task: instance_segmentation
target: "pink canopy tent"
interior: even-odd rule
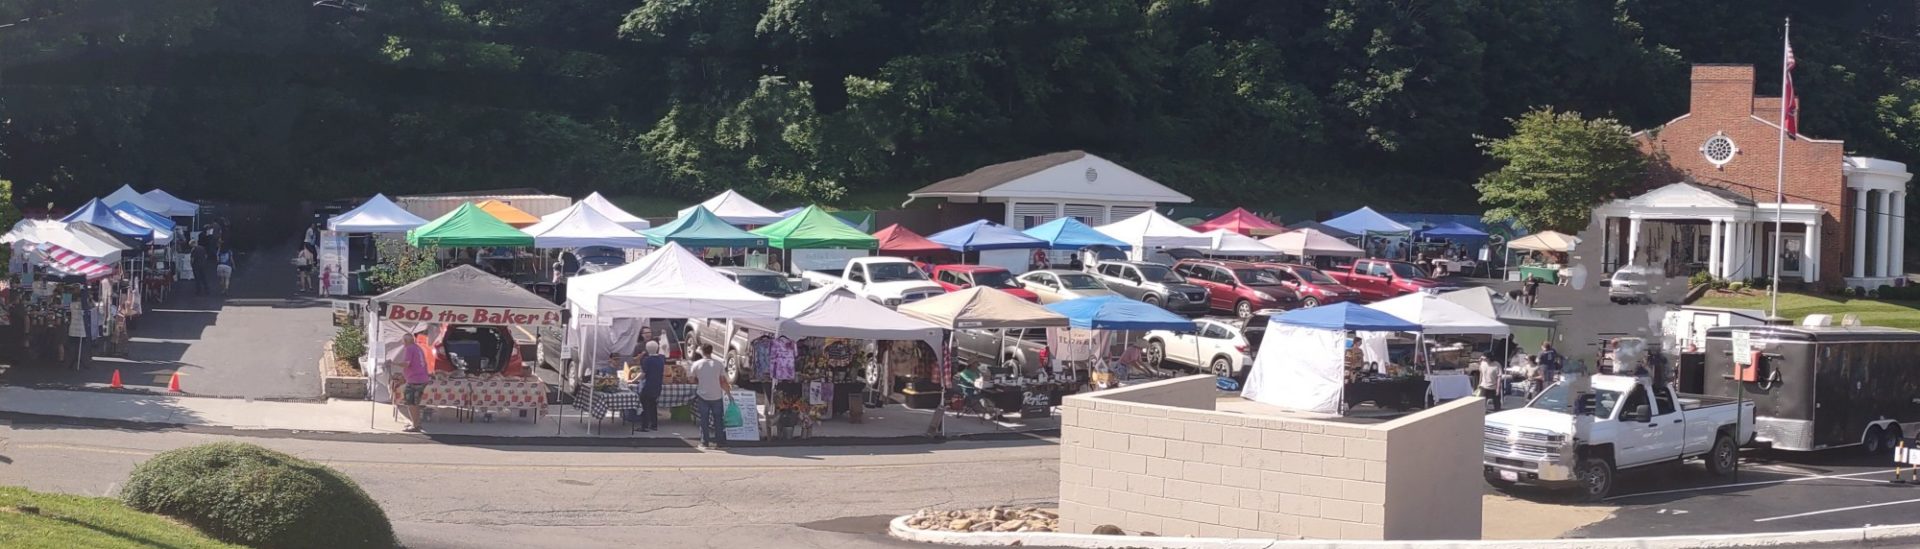
[[[1192,227],[1195,231],[1204,232],[1222,229],[1231,231],[1250,236],[1262,236],[1278,234],[1287,230],[1283,227],[1265,220],[1242,208],[1235,208],[1227,213]]]

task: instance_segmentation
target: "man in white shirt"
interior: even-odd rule
[[[718,449],[726,443],[724,419],[727,398],[731,388],[726,376],[726,365],[715,357],[711,344],[701,346],[699,354],[688,370],[689,375],[694,378],[697,388],[693,406],[696,417],[699,422],[703,448]]]

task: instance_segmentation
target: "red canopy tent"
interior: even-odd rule
[[[1250,236],[1263,236],[1277,234],[1287,231],[1284,227],[1265,220],[1242,208],[1236,208],[1220,216],[1192,227],[1196,232],[1204,232],[1219,229],[1223,229]]]
[[[872,234],[878,241],[878,252],[883,255],[906,256],[943,254],[952,251],[942,245],[934,242],[898,224],[893,224]]]

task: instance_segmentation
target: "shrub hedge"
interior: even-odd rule
[[[134,469],[121,498],[133,509],[164,515],[189,523],[218,539],[264,549],[345,548],[389,548],[397,546],[391,525],[383,510],[352,481],[330,468],[254,445],[234,443],[220,443],[178,449],[157,455]]]

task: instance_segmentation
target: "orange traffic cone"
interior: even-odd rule
[[[172,375],[168,384],[168,391],[171,393],[181,393],[182,391],[180,384],[180,375],[176,370]]]
[[[113,371],[110,384],[110,388],[115,389],[123,389],[123,386],[120,371],[116,369]]]

